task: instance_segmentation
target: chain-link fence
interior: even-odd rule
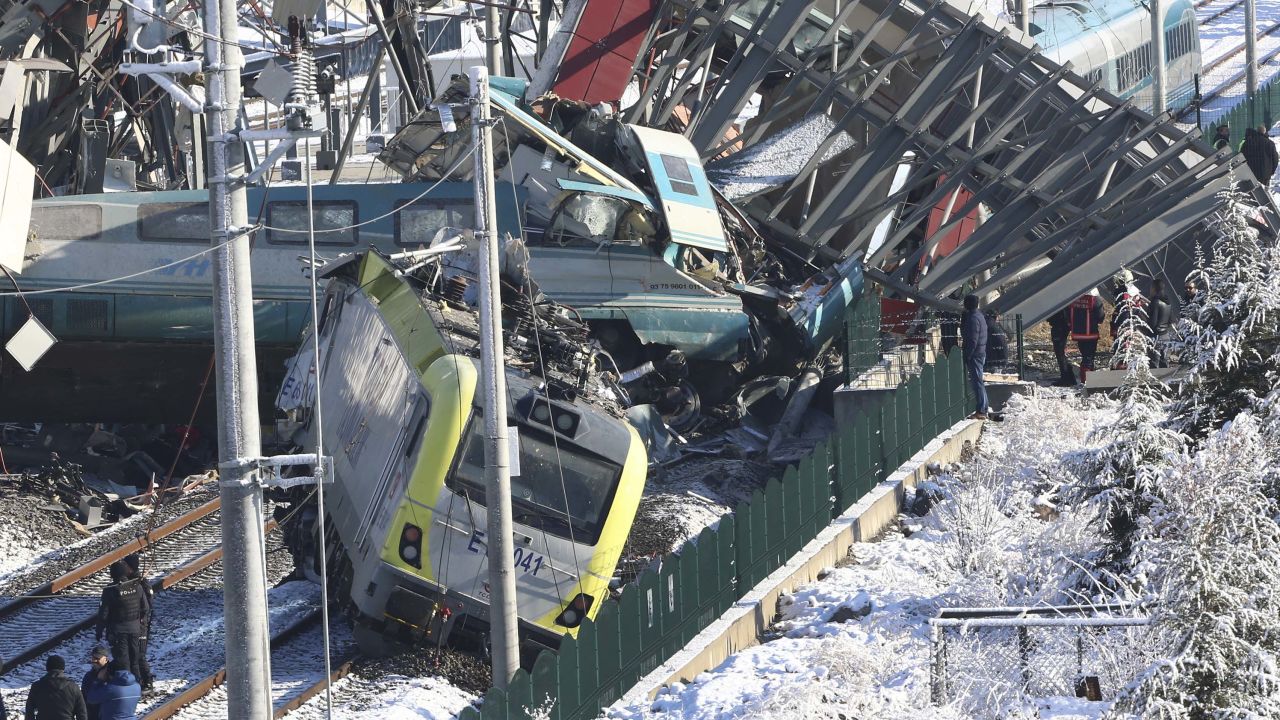
[[[942,617],[930,619],[932,641],[931,696],[935,704],[957,702],[977,717],[997,717],[1011,703],[1033,698],[1062,697],[1084,697],[1097,700],[1112,699],[1148,662],[1145,642],[1147,618],[1131,617],[1062,616],[1056,612],[1088,610],[1083,608],[993,609],[967,612],[968,616],[985,612],[986,616]],[[1026,616],[1052,610],[1055,616]],[[1000,615],[1011,612],[1022,613],[1014,616]]]
[[[895,387],[919,372],[921,368],[960,344],[960,314],[923,307],[909,302],[890,300],[877,307],[874,302],[865,301],[846,317],[845,336],[846,382],[855,387]],[[988,313],[987,373],[1023,377],[1025,345],[1021,316],[999,316]]]

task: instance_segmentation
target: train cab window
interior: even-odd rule
[[[78,204],[54,205],[35,204],[32,208],[30,228],[37,240],[95,240],[100,238],[102,223],[102,207],[94,205]]]
[[[421,201],[408,205],[402,206],[396,216],[395,232],[396,244],[404,246],[428,245],[440,229],[445,227],[460,228],[470,228],[474,226],[474,204],[467,200],[459,199],[447,201]]]
[[[688,161],[682,158],[664,154],[660,156],[664,170],[668,176],[673,190],[679,193],[697,196],[697,190],[693,182],[693,177],[690,171]]]
[[[210,242],[209,212],[207,203],[198,203],[145,203],[138,207],[137,231],[139,238],[145,241],[195,241]]]
[[[519,475],[511,478],[514,521],[582,544],[595,545],[608,513],[621,473],[621,467],[563,439],[555,442],[547,435],[525,424],[518,427],[519,445]],[[462,487],[471,498],[482,502],[485,485],[483,419],[478,412],[472,419],[455,471],[447,477],[450,488]]]
[[[358,239],[357,229],[358,217],[356,203],[352,201],[313,201],[313,210],[315,237],[317,245],[355,246]],[[267,213],[268,241],[274,244],[308,244],[306,201],[274,201],[267,204]]]

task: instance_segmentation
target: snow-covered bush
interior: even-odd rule
[[[1277,249],[1271,241],[1265,240],[1251,221],[1254,211],[1243,194],[1233,190],[1225,194],[1224,208],[1210,221],[1218,236],[1207,264],[1201,254],[1197,254],[1199,264],[1192,276],[1202,290],[1185,309],[1177,327],[1183,363],[1192,367],[1180,387],[1176,414],[1185,433],[1201,439],[1243,410],[1254,408],[1257,400],[1269,394],[1276,384],[1277,321],[1280,317],[1280,279],[1276,278]]]
[[[1105,518],[1110,537],[1106,564],[1111,571],[1124,574],[1124,562],[1130,552],[1139,523],[1157,496],[1156,479],[1169,460],[1184,445],[1184,437],[1168,427],[1167,399],[1163,386],[1151,372],[1149,359],[1153,350],[1153,342],[1147,331],[1147,317],[1139,295],[1130,292],[1121,298],[1118,314],[1124,318],[1118,333],[1119,358],[1125,369],[1124,380],[1118,392],[1120,407],[1114,423],[1095,429],[1096,439],[1106,443],[1082,458],[1080,480],[1064,494],[1072,501],[1096,506]]]
[[[1150,575],[1153,646],[1167,658],[1151,666],[1116,703],[1116,717],[1169,718],[1280,718],[1280,564],[1280,528],[1275,521],[1277,504],[1262,491],[1276,463],[1275,449],[1252,414],[1246,412],[1209,437],[1197,453],[1184,452],[1161,476],[1163,502],[1152,508],[1152,526],[1137,551],[1140,569]]]

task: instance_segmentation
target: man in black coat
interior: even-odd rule
[[[1215,151],[1230,147],[1230,130],[1228,124],[1222,124],[1216,128],[1213,145]]]
[[[30,686],[26,702],[24,720],[87,720],[87,709],[80,689],[74,681],[65,675],[65,661],[60,655],[50,655],[46,662],[46,674]]]
[[[1239,149],[1250,169],[1261,184],[1265,187],[1269,187],[1271,179],[1280,163],[1280,155],[1277,151],[1273,141],[1268,137],[1264,125],[1256,128],[1246,128],[1245,137]]]
[[[130,578],[127,566],[123,561],[118,561],[110,566],[112,583],[103,589],[97,621],[96,636],[100,641],[105,633],[111,647],[113,659],[122,661],[136,678],[144,677],[149,678],[150,674],[142,648],[142,638],[149,623],[151,610],[150,595],[143,586],[145,581],[139,578]]]
[[[987,420],[988,403],[983,374],[985,367],[988,336],[986,317],[978,310],[978,296],[971,294],[964,298],[964,312],[961,319],[961,336],[963,344],[962,358],[975,396],[976,411],[971,417],[975,419]]]
[[[1167,339],[1172,326],[1172,309],[1165,292],[1165,283],[1162,277],[1152,279],[1150,291],[1149,314],[1148,318],[1153,345],[1151,353],[1151,366],[1158,368],[1168,368],[1166,348]]]
[[[1054,385],[1060,387],[1074,387],[1077,383],[1075,372],[1067,358],[1066,351],[1071,329],[1069,313],[1065,308],[1049,316],[1048,322],[1050,327],[1053,351],[1059,367],[1060,377]]]

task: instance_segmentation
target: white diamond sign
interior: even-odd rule
[[[6,345],[6,349],[26,371],[30,371],[46,352],[56,343],[56,339],[53,335],[35,316],[31,316],[27,322],[12,336]]]

